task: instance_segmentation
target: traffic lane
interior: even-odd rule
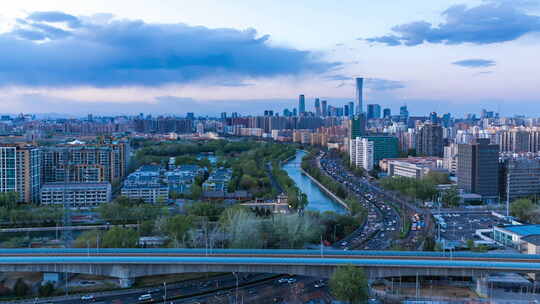
[[[298,292],[302,293],[306,292],[305,287],[311,288],[315,288],[314,285],[319,279],[311,277],[298,276],[294,276],[295,282],[293,283],[279,283],[277,279],[271,281],[258,283],[248,286],[243,286],[238,288],[238,293],[236,292],[236,288],[229,289],[228,292],[216,292],[205,295],[192,298],[173,301],[174,304],[197,303],[197,302],[204,303],[210,302],[215,303],[228,303],[235,302],[236,298],[238,297],[239,302],[252,303],[281,303],[293,294]]]
[[[196,294],[202,292],[210,291],[216,288],[221,288],[225,286],[236,286],[236,278],[231,274],[207,279],[178,283],[167,285],[167,298],[181,296],[188,294]],[[158,287],[152,287],[142,290],[128,290],[124,293],[107,295],[95,295],[95,301],[82,301],[80,297],[74,299],[62,300],[58,300],[50,299],[52,303],[64,304],[87,303],[121,304],[128,303],[139,303],[138,299],[141,295],[151,293],[154,300],[161,300],[165,294],[163,286]],[[239,283],[244,284],[249,282],[258,280],[273,276],[274,275],[262,274],[239,274]],[[246,276],[249,279],[241,279]]]

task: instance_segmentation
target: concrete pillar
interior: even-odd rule
[[[129,288],[133,286],[134,280],[130,278],[119,278],[119,283],[121,288]]]
[[[480,277],[475,277],[476,283],[476,293],[481,297],[489,297],[489,284],[488,280],[486,276],[482,276]]]

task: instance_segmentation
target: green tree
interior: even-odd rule
[[[536,210],[538,206],[533,203],[530,199],[518,199],[511,203],[510,209],[511,215],[516,217],[521,220],[526,222],[530,222],[532,219],[535,220],[530,215],[534,215]]]
[[[330,289],[332,294],[336,299],[350,304],[363,303],[368,299],[368,283],[365,275],[363,269],[350,265],[345,266],[339,266],[333,274],[330,280]]]
[[[14,292],[17,297],[22,297],[26,295],[30,290],[29,286],[26,284],[22,278],[18,278],[14,286],[13,290]]]
[[[54,284],[50,281],[40,286],[38,292],[40,296],[44,297],[48,297],[52,296],[55,290]]]
[[[452,188],[443,191],[441,199],[443,203],[447,205],[447,206],[456,207],[459,205],[460,200],[459,193],[457,187],[450,187]]]
[[[109,230],[104,234],[103,238],[102,247],[107,248],[133,248],[137,247],[139,235],[135,230],[117,227],[113,227],[113,228]]]
[[[183,242],[187,236],[187,232],[193,227],[194,219],[192,216],[177,215],[168,219],[165,225],[165,229],[168,236],[174,243],[177,248],[182,240]]]
[[[76,238],[73,244],[74,247],[79,248],[86,248],[88,247],[93,248],[97,248],[99,240],[102,238],[102,232],[98,230],[92,230],[90,231],[86,231],[84,232]]]

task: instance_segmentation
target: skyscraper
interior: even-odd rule
[[[354,115],[354,102],[349,102],[349,117],[353,117]]]
[[[321,116],[321,111],[320,102],[319,98],[316,98],[315,101],[315,113],[317,117]]]
[[[478,194],[484,197],[498,197],[499,187],[499,146],[495,144],[490,144],[490,139],[476,139],[472,144],[460,144],[458,147],[458,164],[457,169],[458,187],[468,192]]]
[[[416,151],[418,155],[443,157],[443,131],[442,127],[438,124],[426,123],[420,127],[417,134],[416,147]]]
[[[365,113],[361,113],[361,114],[355,116],[349,120],[349,125],[350,139],[355,139],[365,135],[365,128],[366,124]]]
[[[355,79],[356,85],[356,98],[357,106],[356,113],[353,114],[359,114],[364,112],[363,109],[363,78],[357,78]]]
[[[328,115],[327,102],[326,100],[322,100],[322,116],[324,117]]]
[[[391,118],[391,109],[389,108],[385,108],[383,111],[383,118],[387,119],[388,117],[388,119]]]
[[[299,105],[298,110],[299,116],[300,116],[305,113],[305,97],[302,93],[300,96],[299,94]]]
[[[400,107],[400,121],[405,123],[406,124],[407,124],[409,116],[409,113],[406,105]]]
[[[344,105],[344,114],[345,116],[349,116],[349,107],[346,103],[346,105]]]
[[[367,119],[379,119],[381,115],[381,106],[378,104],[368,104],[367,107]]]

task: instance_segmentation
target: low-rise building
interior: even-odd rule
[[[398,176],[419,179],[424,178],[430,172],[438,172],[449,173],[446,169],[442,168],[442,159],[437,157],[408,157],[410,158],[392,159],[388,159],[386,164],[388,176]]]
[[[158,166],[148,165],[144,165],[136,171],[128,176],[121,190],[122,197],[123,196],[134,199],[141,199],[148,203],[155,203],[167,200],[169,196],[169,188],[163,179],[161,175],[162,168]]]
[[[87,208],[96,207],[103,203],[107,203],[111,201],[111,184],[107,182],[97,183],[60,183],[47,183],[42,186],[40,193],[41,204],[46,205],[64,205],[70,208]]]
[[[212,192],[216,191],[223,192],[228,192],[228,185],[230,180],[232,176],[232,170],[228,168],[219,168],[212,172],[206,181],[202,184],[203,191],[208,192]]]
[[[206,170],[197,165],[182,165],[172,170],[168,171],[164,173],[165,181],[167,184],[171,193],[186,194],[191,193],[191,188],[195,181],[195,178],[198,176],[204,175]]]
[[[523,249],[522,248],[523,242],[528,237],[534,235],[540,235],[540,225],[508,225],[504,226],[497,226],[493,227],[493,237],[495,241],[502,245],[515,248],[519,250]]]
[[[522,238],[523,244],[522,248],[522,252],[528,254],[540,254],[540,234],[536,235],[530,235]]]

